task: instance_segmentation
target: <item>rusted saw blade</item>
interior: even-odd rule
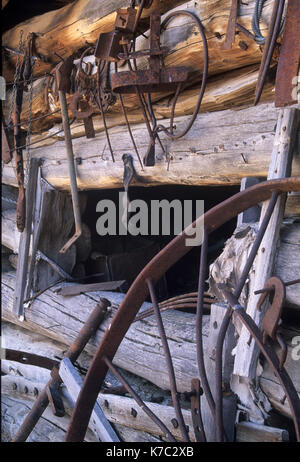
[[[300,4],[299,0],[289,0],[288,4],[282,43],[280,51],[280,55],[277,70],[275,86],[275,107],[282,107],[297,103],[297,85],[300,57]]]

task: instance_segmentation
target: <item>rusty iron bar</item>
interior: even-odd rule
[[[169,268],[190,251],[192,247],[186,245],[186,239],[192,237],[184,232],[177,236],[152,259],[139,274],[131,286],[114,316],[110,325],[98,347],[85,378],[73,412],[66,436],[66,441],[83,441],[93,407],[106,375],[108,368],[103,358],[107,357],[112,361],[121,342],[133,321],[140,307],[148,295],[149,291],[146,281],[151,278],[155,285]],[[258,203],[269,199],[273,192],[300,191],[300,176],[288,178],[265,181],[238,193],[214,207],[193,223],[194,228],[204,217],[205,229],[210,233],[240,213]]]
[[[55,367],[58,367],[59,362],[53,359],[43,356],[38,355],[28,352],[13,349],[5,348],[4,351],[4,360],[7,360],[17,362],[28,365],[32,365],[51,370]]]
[[[65,357],[69,358],[72,363],[76,361],[90,339],[95,333],[103,320],[108,307],[111,303],[105,299],[101,299],[89,316],[87,320],[75,339],[65,354]],[[54,367],[51,373],[51,377],[48,383],[42,391],[14,437],[12,441],[15,442],[24,442],[28,437],[49,404],[49,400],[47,390],[48,386],[60,384],[61,380],[58,373],[58,368]]]
[[[246,312],[244,308],[240,305],[236,296],[227,290],[223,290],[223,293],[231,308],[233,316],[239,319],[247,329],[254,339],[260,350],[269,364],[276,377],[278,378],[288,400],[292,415],[293,422],[295,427],[296,436],[298,443],[300,440],[300,400],[297,391],[294,386],[292,381],[287,372],[284,368],[280,369],[280,362],[274,350],[268,343],[264,344],[263,340],[263,336],[260,330],[254,321]]]
[[[292,280],[287,282],[283,282],[286,287],[296,284],[300,283],[300,279],[295,279],[297,280]],[[260,294],[266,291],[266,289],[264,288],[259,290],[258,290],[254,292],[255,295]]]
[[[227,309],[220,328],[216,346],[216,367],[215,371],[216,377],[216,394],[215,399],[216,433],[217,441],[224,442],[223,414],[223,398],[222,389],[223,347],[226,335],[231,318],[231,309],[230,305]],[[273,192],[259,230],[253,244],[246,263],[235,290],[234,291],[234,296],[239,298],[259,248],[270,220],[272,214],[276,204],[279,195],[278,191]]]
[[[121,373],[107,357],[103,357],[105,362],[108,367],[115,376],[121,383],[126,390],[132,397],[136,402],[148,416],[163,432],[168,438],[171,442],[176,442],[176,440],[172,434],[165,425],[151,410],[141,399]],[[109,390],[106,392],[109,393]]]
[[[239,0],[232,0],[232,2],[230,12],[227,29],[225,41],[222,48],[225,50],[231,49],[233,44],[235,40],[235,32],[237,21],[238,12]]]
[[[69,118],[67,105],[66,96],[65,92],[59,90],[59,97],[61,108],[63,127],[65,139],[66,150],[68,161],[69,172],[72,201],[75,225],[75,231],[73,235],[63,246],[60,250],[60,253],[65,253],[77,239],[81,236],[82,232],[82,227],[80,209],[79,196],[78,191],[73,149]]]
[[[264,50],[259,71],[255,94],[255,98],[254,105],[258,104],[261,96],[265,81],[267,73],[273,54],[277,38],[280,28],[281,20],[285,4],[285,0],[275,0],[274,3],[270,26],[268,35],[264,46]]]
[[[175,374],[172,360],[165,331],[154,288],[153,281],[148,278],[147,283],[155,314],[158,328],[162,344],[168,371],[171,393],[173,404],[181,433],[183,438],[186,443],[190,441],[180,406]]]
[[[192,379],[191,384],[191,409],[192,419],[194,430],[196,442],[206,442],[206,438],[202,419],[201,410],[201,405],[200,399],[202,392],[199,379]]]
[[[299,0],[288,0],[288,3],[285,24],[277,69],[275,85],[275,107],[282,107],[297,103],[297,77],[299,68],[300,56],[300,9]]]

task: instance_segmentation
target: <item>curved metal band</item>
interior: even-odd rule
[[[66,441],[83,441],[93,407],[107,372],[107,366],[103,358],[107,356],[111,362],[122,340],[134,319],[138,311],[148,294],[147,279],[152,279],[154,284],[160,279],[167,270],[192,249],[191,245],[186,247],[186,239],[192,237],[183,232],[177,236],[148,263],[135,280],[122,302],[103,338],[99,346],[86,376],[74,409],[66,437]],[[214,207],[203,215],[206,230],[210,233],[243,211],[260,202],[269,199],[274,191],[283,192],[300,191],[300,176],[296,177],[266,181],[240,192]],[[203,218],[201,216],[192,226],[197,226]]]

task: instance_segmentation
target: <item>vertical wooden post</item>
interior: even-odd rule
[[[250,285],[250,294],[247,306],[247,312],[255,321],[259,325],[264,313],[259,313],[256,307],[259,296],[254,294],[254,291],[261,289],[264,285],[267,279],[272,276],[275,259],[278,245],[280,228],[284,214],[285,205],[287,194],[282,194],[278,199],[277,203],[257,255],[254,263],[255,271],[254,278]],[[292,162],[293,152],[299,129],[300,111],[294,108],[279,110],[277,126],[273,149],[270,161],[268,179],[282,178],[290,176]],[[239,396],[248,396],[250,401],[249,388],[249,383],[255,379],[258,354],[259,353],[254,341],[250,341],[250,337],[247,329],[243,328],[237,345],[233,375],[234,373],[235,390]],[[260,223],[264,217],[268,202],[263,204]],[[242,392],[241,387],[248,388]]]

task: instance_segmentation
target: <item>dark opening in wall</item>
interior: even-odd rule
[[[102,280],[126,280],[125,291],[152,257],[175,237],[174,230],[174,219],[175,215],[171,209],[170,216],[170,227],[171,233],[167,235],[162,235],[162,221],[160,225],[160,235],[143,235],[133,236],[129,234],[120,236],[118,233],[120,221],[119,205],[120,194],[125,192],[120,189],[109,190],[89,191],[86,208],[82,218],[83,222],[87,225],[91,233],[91,252],[85,263],[85,270],[87,275],[98,273],[103,273]],[[151,208],[155,202],[165,200],[169,202],[176,201],[181,204],[183,212],[187,200],[193,204],[193,220],[195,219],[196,207],[196,201],[203,201],[204,212],[239,191],[239,186],[233,187],[204,187],[178,186],[174,185],[149,188],[129,187],[129,198],[131,202],[138,200],[145,202],[148,212],[148,229],[151,233]],[[158,293],[160,299],[197,290],[200,251],[198,246],[193,246],[191,251],[172,267],[168,271],[163,279],[158,285]],[[236,226],[236,219],[233,219],[211,234],[209,238],[208,263],[212,262],[222,251],[225,241],[230,237]],[[108,209],[104,207],[110,200],[116,207],[116,236],[102,236],[97,233],[97,220],[105,214]],[[101,212],[96,210],[100,200],[103,207]],[[129,220],[134,214],[128,216]],[[135,213],[141,210],[137,209]]]

